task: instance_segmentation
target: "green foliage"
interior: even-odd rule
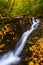
[[[10,3],[8,3],[8,0],[0,0],[0,14],[5,15],[3,14],[8,14],[9,13],[11,6],[10,8]]]
[[[22,14],[27,15],[27,14],[32,16],[36,15],[43,14],[43,0],[0,0],[0,4],[1,8],[0,6],[0,12],[1,14],[5,14],[9,15],[9,14],[13,16],[17,16],[22,15]]]

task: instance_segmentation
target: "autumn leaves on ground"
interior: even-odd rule
[[[39,29],[34,32],[34,33],[32,33],[32,36],[29,38],[29,40],[28,39],[25,47],[23,51],[22,56],[24,56],[22,57],[22,61],[20,62],[21,65],[23,65],[24,62],[24,65],[26,64],[26,65],[43,65],[43,26],[42,27],[43,23],[41,23],[41,26],[39,26],[39,28],[38,28]],[[1,26],[2,24],[0,26],[1,30],[0,30],[0,54],[1,56],[7,52],[13,50],[15,47],[18,41],[18,42],[23,32],[20,26],[20,23],[16,23],[15,25],[14,23],[6,24],[3,27]],[[28,29],[29,22],[25,22],[26,20],[23,23],[24,28]],[[14,24],[15,26],[11,25]],[[40,34],[42,34],[40,35]],[[26,27],[27,26],[27,27]],[[2,28],[1,28],[2,27]],[[40,32],[39,32],[40,31]]]

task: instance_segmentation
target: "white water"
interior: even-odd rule
[[[26,43],[27,39],[31,33],[38,27],[40,21],[39,19],[36,19],[36,23],[34,17],[32,19],[33,24],[31,25],[30,29],[25,32],[23,34],[19,42],[18,42],[16,47],[15,50],[11,52],[6,53],[5,55],[0,59],[0,65],[11,65],[13,63],[13,64],[17,64],[18,62],[20,62],[21,59],[21,57],[18,56],[21,54],[22,51],[23,51],[23,48],[24,48],[25,44]],[[15,52],[14,51],[15,51]],[[13,52],[14,52],[14,53]]]

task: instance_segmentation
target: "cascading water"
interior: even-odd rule
[[[23,33],[22,37],[21,38],[17,44],[17,45],[14,51],[6,53],[0,60],[0,65],[6,65],[17,64],[21,59],[21,57],[19,57],[21,53],[22,52],[24,47],[27,40],[27,39],[32,32],[38,27],[40,20],[38,19],[36,19],[36,23],[34,18],[33,16],[32,20],[33,24],[31,25],[30,29]]]

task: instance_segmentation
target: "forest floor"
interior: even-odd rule
[[[23,54],[22,54],[22,61],[20,62],[20,65],[43,65],[43,19],[42,22],[40,24],[37,30],[36,30],[32,33],[32,35],[30,35],[30,38],[28,39],[25,47],[23,51]],[[22,23],[22,25],[18,22],[15,23],[15,22],[14,23],[12,22],[12,23],[7,23],[7,24],[0,24],[0,56],[1,56],[7,52],[12,50],[14,50],[15,47],[17,43],[19,40],[23,32],[26,31],[30,27],[30,24],[29,21],[27,21],[27,19],[26,20],[24,19],[24,22]],[[24,25],[22,26],[22,25]]]

